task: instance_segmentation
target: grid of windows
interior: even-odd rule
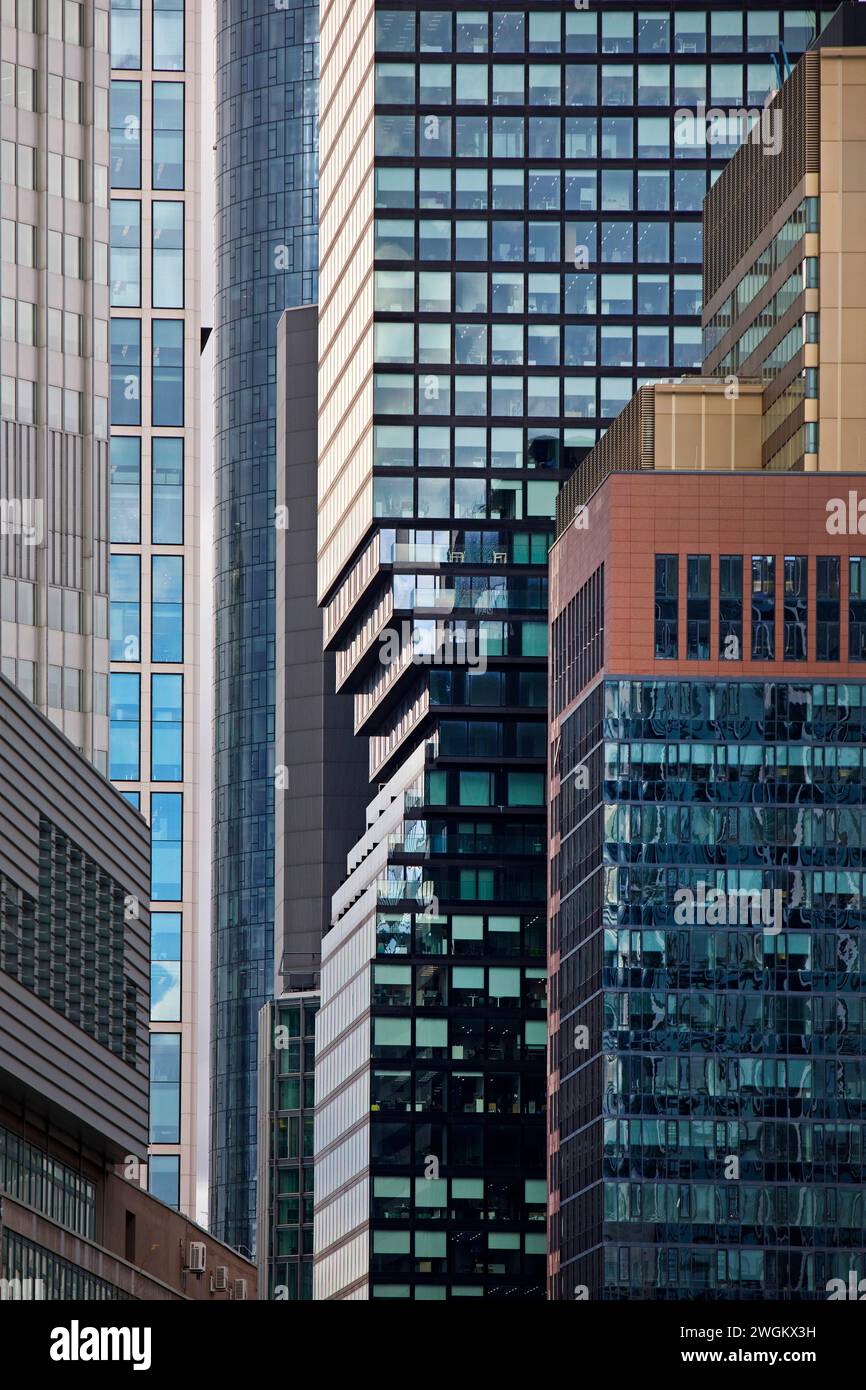
[[[562,955],[557,983],[563,1023],[553,1044],[560,1074],[558,1175],[561,1203],[553,1234],[562,1259],[556,1296],[570,1299],[583,1286],[592,1298],[771,1298],[826,1299],[828,1279],[843,1276],[864,1235],[859,1166],[863,1143],[864,1009],[858,986],[855,940],[863,927],[862,837],[866,829],[863,752],[866,687],[862,683],[646,681],[607,681],[590,712],[591,695],[562,730],[563,770],[571,773],[579,757],[595,771],[570,822],[559,819],[563,847],[553,873],[563,896],[553,932]],[[563,869],[569,844],[575,872],[566,880]],[[603,1259],[583,1252],[603,1247]]]

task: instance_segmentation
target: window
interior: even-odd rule
[[[710,653],[710,555],[689,555],[687,559],[687,612],[686,655],[689,660],[708,660]]]
[[[752,659],[757,660],[775,660],[775,556],[752,556]]]
[[[180,1155],[157,1155],[153,1154],[148,1157],[148,1190],[155,1198],[176,1209],[179,1207],[180,1170]]]
[[[177,1033],[152,1032],[150,1036],[150,1143],[167,1144],[180,1143],[180,1090],[181,1036]]]
[[[113,426],[132,425],[141,425],[141,323],[138,319],[111,318],[111,422]]]
[[[719,562],[719,657],[725,660],[738,661],[742,659],[743,626],[743,558],[738,555],[721,555]]]
[[[179,1021],[181,1016],[181,975],[182,941],[181,926],[182,920],[180,912],[154,912],[151,916],[151,1020],[162,1022]]]
[[[115,554],[110,557],[110,660],[121,662],[138,662],[140,658],[140,557],[136,555]]]
[[[784,660],[807,660],[807,607],[808,585],[808,558],[803,556],[786,556],[784,560],[784,600],[783,615],[784,627],[783,642]]]
[[[112,543],[135,544],[140,543],[140,490],[141,478],[140,439],[136,437],[123,437],[115,435],[110,439],[110,499],[111,515],[110,536]]]
[[[507,804],[512,806],[518,805],[544,806],[545,788],[545,779],[543,773],[509,772],[507,776]],[[491,969],[491,989],[492,987],[492,978],[495,972]]]
[[[840,558],[836,556],[817,557],[816,614],[816,661],[839,661],[840,654]]]
[[[111,87],[111,188],[140,188],[142,184],[142,82],[112,82]]]
[[[853,662],[866,661],[866,557],[849,557],[849,660]]]
[[[182,728],[183,708],[183,677],[179,674],[153,674],[151,681],[151,780],[156,781],[181,781],[183,776]]]
[[[152,441],[152,540],[154,544],[182,544],[184,524],[183,509],[183,488],[184,472],[183,439],[154,437]]]
[[[113,672],[109,676],[110,749],[109,775],[112,780],[126,780],[135,781],[139,780],[140,712],[140,679],[138,674]]]
[[[183,341],[183,320],[156,320],[152,322],[153,343],[152,354],[152,425],[156,427],[178,427],[184,424],[183,375],[184,350]]]
[[[151,659],[156,662],[179,662],[183,660],[183,557],[154,555],[152,559],[152,644]]]
[[[182,795],[178,793],[154,792],[151,796],[152,878],[152,898],[159,901],[179,901],[182,897]]]
[[[152,302],[154,308],[182,308],[184,303],[184,226],[183,222],[184,206],[183,202],[155,201],[152,205],[153,231],[152,264]]]
[[[141,0],[111,0],[111,68],[128,69],[139,69],[141,65]]]
[[[111,294],[111,307],[139,307],[141,302],[141,203],[137,200],[113,199],[111,203],[110,224]]]
[[[152,186],[157,190],[183,189],[184,185],[184,87],[182,83],[154,81],[152,90],[153,108]]]
[[[183,0],[153,0],[153,69],[182,71],[184,65],[184,7]]]
[[[674,555],[655,555],[655,659],[675,659],[678,654],[678,557]]]

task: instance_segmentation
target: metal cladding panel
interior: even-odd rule
[[[144,1154],[147,1142],[148,1096],[148,1050],[150,835],[145,821],[46,718],[4,678],[0,677],[0,871],[19,892],[39,900],[44,888],[40,836],[46,822],[108,875],[137,906],[123,917],[123,988],[135,994],[132,1009],[135,1060],[128,1060],[93,1037],[21,980],[0,968],[0,1090],[25,1101],[29,1107],[56,1112],[59,1124],[115,1157]],[[71,940],[75,925],[74,895],[70,893],[68,926]]]

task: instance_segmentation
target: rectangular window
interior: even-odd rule
[[[184,304],[184,286],[183,282],[184,260],[184,206],[183,202],[155,201],[152,206],[153,233],[152,256],[152,303],[154,308],[182,308]]]
[[[687,660],[708,660],[710,653],[710,604],[711,598],[710,555],[689,555],[687,559]]]
[[[140,737],[140,679],[138,674],[113,672],[109,676],[110,701],[110,742],[109,775],[112,780],[135,781],[139,779],[140,759],[139,755]]]
[[[157,792],[151,794],[152,880],[152,899],[159,901],[179,901],[182,896],[182,794]]]
[[[123,437],[115,435],[110,439],[110,538],[112,542],[122,544],[136,544],[140,542],[140,504],[141,470],[140,439],[136,437]]]
[[[151,1017],[152,1021],[167,1022],[180,1021],[181,1008],[182,917],[180,912],[153,912],[151,916]]]
[[[110,557],[110,660],[119,662],[140,660],[140,557],[136,555],[115,554]]]
[[[719,655],[721,659],[739,662],[742,658],[743,626],[743,558],[739,555],[721,555],[719,562]]]
[[[183,510],[183,491],[184,469],[183,440],[179,438],[167,438],[155,437],[152,441],[152,540],[154,544],[182,544],[184,523]]]
[[[116,189],[138,189],[141,185],[141,82],[120,80],[111,82],[110,112],[111,188]]]
[[[156,555],[152,557],[152,644],[151,659],[156,662],[179,662],[183,660],[183,557]]]
[[[155,190],[175,190],[184,188],[184,85],[180,83],[155,81],[152,88],[153,107],[152,185]]]
[[[150,1033],[150,1143],[167,1144],[180,1143],[180,1093],[181,1037],[179,1033]]]
[[[181,781],[183,776],[182,733],[183,703],[183,677],[179,674],[153,674],[151,684],[151,780],[156,781]]]
[[[775,660],[775,556],[753,556],[751,561],[752,569],[752,594],[751,607],[752,629],[752,659],[757,660]]]
[[[849,660],[853,662],[866,662],[866,557],[849,557]]]
[[[155,1197],[176,1210],[179,1206],[180,1170],[180,1155],[159,1155],[153,1154],[148,1157],[148,1191]]]
[[[184,7],[183,0],[153,0],[153,68],[157,70],[168,70],[181,71],[184,66]]]
[[[114,199],[111,201],[110,228],[111,307],[141,307],[141,204],[138,200]]]
[[[678,654],[678,557],[674,555],[655,555],[655,659],[675,659]]]
[[[141,0],[111,0],[111,67],[122,69],[141,69]]]
[[[785,661],[805,661],[807,657],[808,558],[803,556],[785,556],[784,561],[784,657]]]
[[[112,426],[127,425],[141,425],[141,320],[124,318],[111,318],[111,422]]]
[[[816,594],[816,661],[838,661],[840,657],[840,579],[841,565],[839,556],[817,557]]]
[[[152,323],[153,342],[152,347],[152,417],[151,422],[154,427],[177,427],[184,425],[183,376],[184,354],[183,335],[184,323],[181,319],[167,320],[154,319]]]

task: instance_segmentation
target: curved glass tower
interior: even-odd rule
[[[284,308],[315,302],[317,290],[317,146],[318,6],[295,0],[222,0],[217,14],[216,201],[216,384],[214,525],[215,547],[214,838],[212,971],[211,1231],[236,1248],[253,1253],[255,1227],[257,1014],[273,992],[273,796],[275,600],[275,359],[277,322]]]

